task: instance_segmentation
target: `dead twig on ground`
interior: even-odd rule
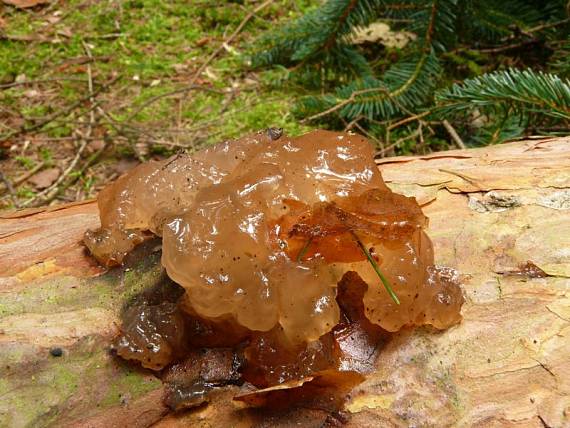
[[[60,78],[50,78],[31,80],[26,80],[20,81],[4,84],[0,84],[0,90],[7,89],[19,86],[26,86],[44,83],[58,82],[63,81],[69,81],[86,82],[86,79],[82,78],[66,77],[62,77]]]
[[[353,128],[360,120],[365,119],[365,117],[361,115],[359,115],[354,119],[346,124],[346,121],[345,123],[345,128],[344,128],[343,132],[347,132]],[[342,121],[342,118],[341,119]]]
[[[81,158],[82,154],[88,143],[92,133],[92,131],[96,121],[95,112],[96,105],[95,100],[95,95],[92,72],[91,63],[87,63],[88,90],[89,94],[87,98],[91,105],[89,113],[90,115],[86,133],[85,136],[81,135],[82,141],[73,159],[65,170],[52,185],[32,198],[24,202],[23,206],[29,206],[39,200],[43,203],[46,204],[53,200],[61,190],[60,186],[73,171]],[[82,43],[87,55],[92,59],[92,56],[89,48],[83,41]],[[75,181],[79,175],[78,175],[71,181]],[[67,183],[66,187],[70,185],[72,183]]]
[[[86,138],[81,144],[75,156],[63,173],[59,177],[52,185],[41,192],[35,195],[21,204],[21,207],[28,207],[33,205],[38,201],[45,204],[52,200],[59,191],[58,187],[67,177],[73,170],[79,161],[82,154],[84,150],[87,145],[88,140]]]
[[[189,92],[193,90],[200,90],[212,93],[219,94],[226,94],[222,91],[200,85],[190,84],[188,86],[161,94],[151,98],[145,102],[127,117],[126,121],[132,120],[135,116],[155,102],[166,97],[172,96],[177,94],[181,94]]]
[[[20,208],[14,188],[12,184],[8,178],[4,176],[4,175],[0,170],[0,182],[2,182],[7,190],[8,190],[9,195],[12,202],[16,208]]]
[[[218,56],[225,46],[229,46],[229,45],[239,34],[248,22],[260,11],[266,7],[274,1],[272,0],[267,0],[258,6],[250,12],[245,17],[231,35],[226,39],[223,42],[204,62],[199,68],[190,81],[190,85],[193,85],[198,79],[202,73],[210,63],[214,59]]]
[[[94,60],[89,47],[83,40],[82,44],[87,55],[91,61],[87,63],[88,88],[90,96],[89,100],[92,107],[95,105],[94,92],[92,72],[91,63]],[[91,107],[90,112],[90,120],[87,134],[87,138],[91,137],[92,130],[95,123],[95,109]]]
[[[226,112],[234,99],[236,98],[236,92],[235,90],[231,90],[229,93],[229,96],[224,100],[221,108],[218,114],[222,114]]]
[[[46,164],[42,161],[36,165],[30,170],[25,173],[12,181],[12,186],[15,188],[26,181],[36,173],[40,171],[45,165]],[[7,190],[6,186],[4,181],[4,183],[0,183],[0,195],[6,190]]]
[[[419,122],[418,131],[419,135],[418,135],[420,143],[419,147],[418,145],[417,147],[417,151],[418,153],[421,149],[422,154],[425,154],[426,150],[425,149],[425,141],[423,133],[423,126],[422,122]]]
[[[70,113],[86,102],[91,100],[95,96],[104,91],[119,79],[119,75],[107,83],[94,90],[93,93],[81,98],[67,107],[59,110],[49,115],[40,121],[30,126],[23,126],[0,137],[0,142],[2,142],[28,132],[32,132],[42,128],[54,120]],[[90,111],[96,107],[96,103],[90,106]]]
[[[398,146],[402,143],[410,139],[414,139],[421,135],[421,131],[419,127],[417,130],[412,133],[405,136],[399,139],[395,142],[386,147],[375,154],[375,157],[384,157],[385,154],[392,149]]]
[[[74,176],[69,180],[60,188],[58,193],[61,193],[71,186],[97,161],[101,154],[105,151],[108,145],[105,142],[102,147],[90,156],[84,163]],[[58,196],[55,193],[53,197]]]
[[[355,124],[355,125],[359,130],[361,132],[376,143],[382,150],[384,146],[384,144],[381,140],[377,138],[369,132],[364,129],[357,121]]]
[[[389,125],[387,129],[391,130],[408,123],[417,120],[421,122],[423,121],[419,120],[431,113],[431,111],[427,111],[414,115],[409,116],[399,121]]]
[[[369,132],[361,125],[360,125],[359,121],[367,118],[361,115],[345,125],[344,132],[350,131],[352,128],[356,128],[364,135],[376,143],[377,147],[384,149],[384,143],[379,139]]]
[[[453,140],[460,149],[464,149],[468,148],[466,146],[458,134],[450,123],[445,119],[441,122]]]

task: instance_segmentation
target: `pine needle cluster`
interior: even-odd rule
[[[356,128],[374,138],[384,149],[391,144],[390,138],[398,135],[400,143],[407,139],[419,145],[426,131],[434,138],[453,126],[468,144],[499,142],[526,134],[567,132],[570,120],[570,4],[565,0],[542,2],[530,0],[329,0],[300,18],[267,33],[255,44],[251,58],[253,67],[284,70],[288,80],[302,86],[306,94],[298,99],[295,113],[305,120],[339,128]],[[385,22],[393,31],[411,33],[415,36],[404,48],[388,48],[379,43],[354,44],[354,33],[377,22]]]

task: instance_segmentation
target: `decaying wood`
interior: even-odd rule
[[[80,242],[84,231],[98,225],[97,209],[93,202],[0,215],[0,426],[157,426],[161,427],[266,425],[271,426],[342,424],[357,427],[409,426],[552,427],[570,426],[570,138],[520,142],[473,150],[461,150],[418,157],[383,159],[379,165],[387,182],[396,191],[417,197],[430,219],[430,235],[435,245],[437,263],[456,268],[463,274],[466,299],[463,323],[442,333],[422,329],[400,332],[379,355],[376,371],[352,391],[341,416],[321,410],[298,408],[272,415],[231,401],[233,390],[219,395],[208,405],[182,414],[168,414],[161,401],[162,385],[152,374],[118,361],[108,351],[110,340],[116,333],[120,310],[136,293],[160,279],[157,248],[150,246],[132,257],[126,267],[105,272],[87,256]],[[54,348],[61,348],[64,355],[57,357]]]

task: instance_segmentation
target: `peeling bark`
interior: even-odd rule
[[[520,142],[472,150],[460,150],[420,157],[389,158],[378,162],[385,179],[395,191],[417,197],[430,221],[429,233],[434,243],[437,263],[458,269],[464,276],[463,286],[467,300],[463,310],[464,322],[442,333],[421,329],[400,332],[379,355],[374,372],[351,392],[342,415],[300,408],[272,413],[257,409],[241,409],[230,400],[235,390],[217,395],[208,406],[178,414],[169,414],[161,401],[162,384],[154,375],[114,359],[108,348],[122,307],[137,293],[161,280],[158,252],[152,242],[137,251],[122,268],[105,272],[87,256],[81,243],[84,230],[98,226],[97,206],[92,202],[0,215],[0,425],[14,426],[217,426],[288,425],[318,426],[333,421],[350,426],[400,426],[559,427],[570,426],[570,190],[570,138]],[[525,275],[520,266],[530,262],[544,272],[546,276]],[[49,353],[54,346],[63,349],[59,357]]]

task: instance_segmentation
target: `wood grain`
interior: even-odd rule
[[[386,181],[395,191],[416,196],[430,219],[429,233],[435,246],[437,264],[458,268],[464,277],[463,286],[467,301],[463,309],[464,322],[440,334],[428,329],[400,332],[380,355],[375,372],[351,392],[341,419],[319,410],[295,409],[277,415],[241,408],[231,401],[232,391],[217,396],[209,406],[178,415],[167,415],[160,399],[162,384],[149,372],[133,368],[115,359],[107,350],[122,307],[136,293],[161,279],[156,248],[143,249],[125,267],[106,272],[94,264],[80,242],[84,231],[98,225],[97,208],[93,202],[0,215],[0,426],[226,426],[320,426],[331,421],[356,427],[456,426],[467,427],[570,427],[570,138],[516,142],[487,148],[436,153],[428,156],[384,159],[378,164]],[[541,279],[517,274],[518,266],[530,260],[549,275]],[[55,346],[63,348],[63,357],[52,357],[48,351]]]

